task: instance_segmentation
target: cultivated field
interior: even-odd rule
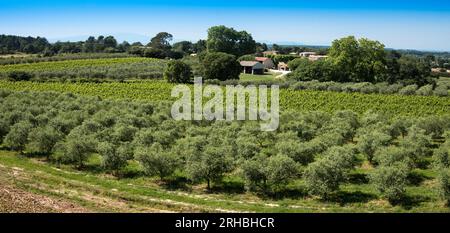
[[[109,55],[91,55],[68,58],[56,58],[52,61],[41,58],[30,63],[0,65],[0,156],[0,212],[449,212],[446,201],[442,199],[443,184],[448,163],[450,119],[450,98],[445,96],[430,96],[349,92],[306,90],[289,86],[280,89],[280,129],[270,133],[259,131],[259,124],[252,122],[178,122],[170,118],[171,90],[176,84],[166,82],[162,78],[167,60]],[[241,74],[241,82],[272,81],[277,74],[270,74],[259,77]],[[11,72],[24,72],[33,76],[27,81],[14,81],[9,78]],[[438,85],[447,86],[447,79],[441,78]]]

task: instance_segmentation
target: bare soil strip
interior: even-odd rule
[[[32,193],[12,186],[4,183],[5,182],[0,182],[0,212],[7,213],[50,213],[48,212],[57,213],[70,213],[91,212],[90,210],[73,203],[61,199],[53,198]]]

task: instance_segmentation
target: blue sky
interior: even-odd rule
[[[295,43],[321,45],[329,45],[332,40],[349,35],[380,40],[388,47],[404,49],[441,50],[450,51],[450,0],[419,0],[389,0],[366,1],[344,0],[339,1],[319,0],[286,0],[282,1],[252,0],[205,1],[179,0],[166,1],[160,0],[149,1],[139,0],[118,1],[114,0],[101,0],[61,1],[47,0],[33,1],[29,0],[13,1],[0,0],[0,34],[44,36],[52,40],[84,39],[87,35],[114,34],[120,39],[148,41],[151,36],[161,31],[171,32],[177,40],[196,40],[206,37],[206,31],[210,26],[223,25],[250,32],[257,41],[283,43]]]

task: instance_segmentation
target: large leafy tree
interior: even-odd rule
[[[170,50],[172,48],[170,44],[170,40],[171,42],[173,38],[173,35],[169,33],[165,32],[160,32],[154,37],[153,37],[148,45],[154,49],[166,50]]]
[[[226,27],[222,25],[220,26],[215,26],[208,29],[207,48],[209,52],[222,52],[232,54],[238,57],[247,54],[251,54],[256,52],[256,43],[252,36],[248,32],[244,31],[236,31],[235,29]]]
[[[357,40],[354,36],[350,36],[337,40],[335,40],[330,48],[329,55],[332,59],[333,63],[338,67],[340,72],[339,81],[354,81],[361,82],[366,81],[371,82],[380,81],[384,77],[386,64],[386,53],[384,49],[384,45],[377,41],[372,41],[364,38]]]
[[[239,79],[239,75],[241,70],[241,68],[234,55],[224,53],[220,52],[214,52],[212,53],[207,53],[202,59],[202,67],[205,79],[215,79],[223,81],[230,79]]]
[[[194,53],[195,51],[195,44],[189,41],[179,41],[181,42],[174,43],[173,46],[173,50],[188,54]]]
[[[174,60],[169,62],[164,72],[164,77],[168,82],[175,83],[187,83],[191,81],[192,72],[190,66],[187,64],[181,61]]]

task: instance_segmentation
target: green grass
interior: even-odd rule
[[[280,106],[281,110],[304,111],[316,111],[333,112],[341,110],[350,110],[361,114],[370,110],[385,113],[391,116],[403,116],[420,117],[434,115],[441,115],[450,113],[450,97],[424,96],[412,96],[373,94],[350,93],[343,93],[324,91],[300,91],[289,89],[280,89]],[[63,92],[114,99],[125,99],[142,100],[154,102],[176,100],[170,96],[172,88],[176,85],[161,81],[126,82],[122,83],[115,82],[111,83],[63,83],[57,82],[53,83],[25,82],[12,82],[0,80],[0,89],[6,89],[18,91],[50,91]]]
[[[279,77],[280,73],[267,72],[263,74],[265,75],[258,75],[246,74],[242,73],[240,76],[240,80],[247,81],[260,81],[275,80],[278,75]]]
[[[303,180],[292,182],[279,196],[261,196],[238,190],[242,182],[238,177],[230,177],[221,184],[215,184],[215,192],[209,193],[204,192],[204,185],[185,184],[192,189],[181,189],[161,182],[156,178],[140,176],[136,177],[119,179],[96,172],[95,168],[100,162],[98,157],[93,156],[83,171],[76,170],[69,166],[56,167],[37,158],[27,158],[16,154],[12,152],[0,151],[0,179],[32,192],[66,199],[79,204],[94,211],[111,212],[170,211],[185,212],[218,212],[222,211],[245,212],[449,212],[449,208],[445,206],[443,202],[438,200],[437,195],[433,190],[435,174],[430,170],[416,170],[417,176],[422,178],[421,183],[416,186],[410,185],[407,189],[407,197],[404,204],[392,206],[385,201],[381,200],[373,186],[367,183],[361,178],[367,175],[369,171],[362,169],[357,169],[352,176],[351,182],[341,186],[341,190],[328,202],[308,198],[304,195]],[[133,170],[140,169],[133,163],[129,169]],[[171,182],[183,182],[175,179]],[[229,188],[234,186],[237,190]]]

